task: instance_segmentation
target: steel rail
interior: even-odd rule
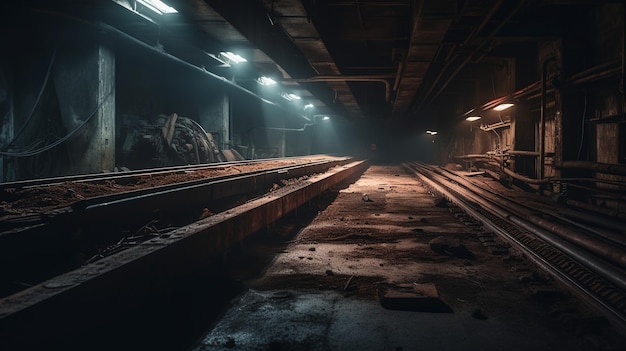
[[[523,227],[530,232],[540,237],[545,241],[574,257],[579,262],[584,262],[586,266],[610,281],[615,285],[626,291],[626,280],[624,280],[624,272],[620,269],[615,267],[604,260],[594,255],[590,255],[588,251],[576,246],[564,239],[527,221],[519,216],[519,212],[514,209],[507,208],[503,201],[494,202],[489,199],[482,196],[475,192],[469,191],[465,188],[433,170],[429,169],[424,166],[420,166],[419,171],[428,173],[442,184],[456,193],[458,198],[469,198],[477,205],[495,215],[499,218],[516,224]]]
[[[537,216],[543,217],[545,215],[570,225],[594,235],[600,239],[609,242],[610,245],[619,245],[621,249],[626,250],[626,238],[623,234],[626,229],[622,223],[613,227],[616,230],[610,230],[604,229],[609,219],[605,218],[601,218],[597,216],[593,217],[579,211],[572,211],[568,209],[558,209],[559,212],[563,211],[568,214],[572,218],[567,218],[550,208],[545,204],[536,202],[532,205],[528,205],[510,197],[501,195],[486,187],[468,181],[451,171],[444,169],[437,169],[436,172],[448,174],[469,187],[477,189],[484,193],[496,198],[504,198],[509,202],[515,206],[514,210],[523,212],[526,216],[530,216],[529,221],[539,224],[543,220]],[[571,233],[567,233],[560,224],[561,233],[565,233],[566,237],[572,236]],[[581,222],[581,220],[591,222],[595,227],[590,226]],[[544,223],[547,226],[553,227],[553,224]],[[577,234],[572,235],[577,237]]]
[[[93,198],[44,214],[0,222],[0,243],[0,283],[4,284],[13,281],[31,281],[38,280],[41,276],[48,277],[50,273],[42,273],[41,261],[48,265],[43,270],[64,265],[65,256],[80,254],[91,258],[103,245],[108,246],[126,237],[128,233],[136,232],[136,229],[154,221],[167,222],[174,218],[177,227],[198,219],[198,215],[206,208],[218,213],[266,194],[273,184],[280,184],[281,180],[292,179],[324,173],[335,167],[353,163],[353,159],[345,157],[286,166],[206,179],[202,181],[194,181]]]
[[[111,180],[121,180],[145,176],[149,176],[175,174],[184,171],[195,171],[217,169],[222,169],[234,166],[241,166],[261,164],[265,162],[280,161],[287,161],[292,159],[299,160],[310,158],[314,159],[315,155],[310,156],[298,156],[279,158],[261,159],[238,161],[230,161],[226,162],[198,164],[152,168],[127,171],[104,173],[95,173],[44,178],[5,182],[0,183],[0,190],[7,189],[19,189],[60,184],[67,182],[101,182]]]
[[[135,313],[135,308],[127,309],[143,303],[154,310],[152,297],[170,296],[168,291],[180,283],[181,279],[206,268],[216,259],[220,259],[225,251],[307,203],[326,191],[340,184],[351,182],[366,170],[369,165],[367,161],[353,161],[325,172],[312,175],[306,182],[300,182],[193,223],[175,229],[162,236],[157,236],[139,244],[39,283],[18,293],[0,299],[0,350],[11,350],[52,349],[59,349],[55,342],[70,340],[78,334],[91,331],[103,321],[118,325],[128,313]],[[221,289],[225,287],[208,282],[214,289]]]
[[[82,217],[82,222],[97,220],[102,216],[123,214],[125,209],[131,211],[134,217],[139,218],[156,210],[163,210],[169,202],[180,205],[184,202],[187,207],[203,202],[208,202],[243,193],[253,193],[266,188],[276,182],[287,177],[293,178],[306,175],[311,172],[321,171],[331,167],[349,162],[352,158],[343,158],[319,160],[313,162],[262,169],[233,175],[226,175],[175,183],[93,197],[78,201],[68,206],[61,207],[44,213],[11,218],[0,222],[0,233],[8,228],[25,227],[39,227],[50,223],[60,216],[64,222],[72,221],[67,217],[78,215]],[[237,185],[226,186],[227,182],[237,183]]]
[[[253,176],[263,174],[282,174],[289,175],[290,177],[303,175],[307,173],[309,168],[316,168],[324,165],[335,164],[335,161],[329,160],[320,160],[302,164],[287,165],[245,172],[234,175],[226,175],[175,183],[125,192],[95,197],[79,201],[71,206],[73,209],[86,208],[91,208],[122,201],[128,201],[137,198],[147,196],[151,197],[166,193],[170,191],[178,191],[197,190],[202,187],[209,186],[215,183],[238,179],[246,179]],[[341,161],[346,161],[350,159],[346,158]]]
[[[448,177],[456,181],[488,201],[511,213],[516,213],[524,222],[531,223],[536,226],[555,234],[563,239],[579,246],[594,253],[599,256],[616,264],[623,268],[626,268],[626,249],[622,246],[617,245],[613,242],[610,243],[605,240],[595,240],[589,236],[562,225],[544,219],[537,212],[535,208],[531,209],[526,206],[505,198],[500,195],[487,191],[482,188],[451,172],[441,169],[431,170],[439,174],[446,173]],[[586,256],[585,259],[590,259]]]
[[[569,207],[562,207],[555,210],[554,207],[540,202],[534,202],[532,207],[518,201],[511,197],[507,197],[508,200],[525,207],[534,210],[540,209],[541,213],[556,219],[564,223],[572,225],[594,234],[599,237],[626,247],[626,227],[623,222],[616,221],[613,217],[610,217],[604,214],[598,214],[583,212],[579,210],[575,210]],[[497,194],[485,187],[478,184],[474,184],[478,187],[495,195]],[[497,177],[492,176],[493,178],[498,179]]]
[[[601,262],[615,275],[613,281],[608,282],[602,275],[593,275],[589,270],[597,261],[592,257],[588,260],[582,257],[575,259],[570,258],[572,254],[581,254],[582,250],[542,229],[532,225],[511,213],[498,207],[475,194],[469,192],[456,183],[435,172],[423,165],[404,163],[403,167],[413,173],[424,183],[435,192],[441,194],[472,217],[481,222],[483,226],[496,234],[522,252],[535,264],[548,272],[582,300],[595,307],[609,319],[621,332],[626,332],[626,304],[624,271]],[[520,226],[529,231],[525,233],[519,231]]]

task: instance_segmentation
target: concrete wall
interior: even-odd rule
[[[111,48],[96,43],[68,40],[53,47],[39,42],[39,33],[28,33],[24,39],[31,41],[33,45],[22,51],[8,48],[8,52],[16,52],[20,54],[3,56],[2,71],[6,73],[2,79],[2,97],[0,101],[3,111],[1,147],[5,153],[0,170],[0,180],[7,181],[48,177],[75,174],[95,173],[114,170],[115,164],[115,55]]]
[[[96,173],[104,171],[113,171],[115,166],[115,55],[112,50],[97,44],[78,47],[70,47],[62,49],[59,53],[56,64],[53,70],[53,81],[58,96],[62,119],[62,123],[68,133],[77,132],[67,142],[67,150],[69,157],[69,165],[68,174],[75,174]]]

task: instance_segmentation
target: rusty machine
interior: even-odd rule
[[[224,157],[220,152],[211,133],[207,133],[197,122],[190,118],[184,117],[174,113],[168,116],[162,114],[148,117],[128,116],[121,118],[117,135],[118,164],[130,169],[163,167],[168,166],[209,163],[226,161]]]

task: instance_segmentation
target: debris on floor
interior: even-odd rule
[[[410,283],[408,284],[398,284],[380,288],[378,292],[379,298],[382,306],[388,309],[395,310],[411,311],[437,313],[453,313],[453,309],[440,299],[435,284],[425,283]]]
[[[466,224],[454,214],[454,206],[439,199],[440,206],[433,206],[433,198],[426,187],[398,166],[371,166],[358,181],[339,191],[336,197],[295,235],[261,275],[243,282],[250,289],[237,299],[210,331],[206,333],[193,351],[238,349],[243,350],[432,350],[589,351],[602,340],[611,340],[607,346],[623,345],[593,328],[584,329],[587,311],[573,299],[561,299],[548,288],[552,282],[519,278],[531,275],[522,256],[513,256],[513,251],[499,256],[484,243],[500,244],[494,235]],[[271,298],[275,292],[291,291],[290,297],[282,299]],[[561,313],[551,313],[557,304]]]

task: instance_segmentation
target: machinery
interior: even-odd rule
[[[206,132],[198,123],[191,119],[174,113],[168,116],[162,114],[145,118],[134,116],[123,116],[118,134],[118,163],[132,169],[218,162],[223,162],[224,158],[221,154],[211,134]]]

